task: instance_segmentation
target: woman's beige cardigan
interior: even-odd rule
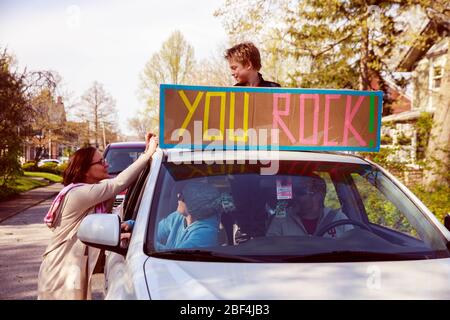
[[[137,160],[114,179],[108,179],[96,184],[87,184],[73,189],[66,194],[61,211],[56,217],[52,238],[43,256],[43,261],[40,267],[38,279],[38,299],[91,299],[90,280],[101,249],[88,247],[77,238],[77,231],[82,220],[85,216],[94,212],[95,205],[111,198],[128,187],[139,175],[151,158],[148,153],[144,153]]]

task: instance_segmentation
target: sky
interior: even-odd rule
[[[137,0],[55,1],[26,1],[0,0],[0,47],[6,47],[17,59],[19,68],[27,67],[28,70],[54,70],[62,77],[64,90],[72,92],[72,99],[78,98],[96,81],[100,82],[116,101],[120,128],[123,134],[133,134],[127,123],[145,103],[138,97],[139,75],[152,54],[157,52],[173,31],[180,30],[190,44],[194,47],[196,60],[208,58],[216,54],[218,48],[226,43],[227,37],[219,18],[213,17],[213,12],[223,4],[224,0]]]

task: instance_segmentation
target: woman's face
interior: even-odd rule
[[[186,204],[184,201],[184,199],[178,199],[178,203],[177,212],[178,212],[182,215],[186,217],[188,214],[188,212]]]
[[[86,182],[89,183],[97,183],[104,179],[110,178],[107,170],[109,166],[107,162],[103,158],[102,154],[98,151],[96,151],[92,159],[90,168],[89,169],[86,174]]]

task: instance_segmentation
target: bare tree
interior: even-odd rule
[[[139,111],[136,116],[132,118],[128,121],[128,125],[136,134],[136,135],[142,139],[144,139],[147,132],[151,132],[157,134],[158,134],[158,130],[159,118],[157,110],[153,109],[145,109],[148,111]]]
[[[140,77],[140,96],[146,100],[147,106],[154,107],[158,105],[159,97],[159,85],[162,83],[170,83],[174,84],[185,83],[190,83],[189,77],[194,67],[195,61],[193,48],[185,39],[180,31],[175,31],[170,36],[162,45],[160,50],[156,53],[152,55],[150,59],[145,66],[143,72]]]
[[[216,48],[216,49],[210,57],[203,59],[195,65],[195,70],[189,78],[192,84],[198,85],[217,86],[230,86],[234,83],[234,79],[231,75],[227,61],[224,57],[224,55],[226,48],[226,44],[222,44]]]
[[[117,121],[118,115],[115,106],[115,101],[109,93],[105,91],[102,84],[98,82],[94,82],[81,98],[81,107],[77,115],[84,121],[88,121],[92,126],[92,132],[96,147],[99,147],[99,137],[103,136],[102,132],[104,126],[111,128],[117,128]]]
[[[33,131],[30,139],[36,148],[36,153],[34,159],[36,164],[44,154],[47,149],[48,155],[51,158],[57,156],[52,154],[51,144],[55,142],[64,142],[64,131],[66,119],[63,105],[61,100],[55,101],[54,97],[51,90],[47,88],[44,88],[31,99],[31,104],[34,111],[33,119],[32,119],[31,124]],[[61,104],[62,111],[55,107],[59,104]]]

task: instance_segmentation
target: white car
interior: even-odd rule
[[[394,177],[376,164],[353,155],[319,152],[270,151],[263,155],[256,151],[223,151],[219,152],[163,150],[159,149],[153,157],[150,170],[143,173],[129,192],[129,197],[123,208],[123,220],[135,219],[132,236],[127,248],[120,244],[120,219],[118,215],[89,215],[83,220],[78,233],[79,238],[87,244],[108,250],[105,267],[106,299],[375,299],[450,299],[450,233],[415,195]],[[163,221],[176,210],[184,188],[192,182],[207,184],[222,195],[217,206],[217,231],[214,244],[198,243],[190,247],[171,245],[161,236]],[[325,210],[336,213],[335,217],[302,234],[296,234],[296,220],[301,219],[304,229],[310,229],[304,218],[287,219],[295,214],[293,202],[302,197],[305,210],[317,195],[310,189],[301,189],[313,175],[326,183]],[[276,174],[266,175],[262,173],[272,166],[276,168]]]
[[[57,159],[43,159],[38,162],[38,167],[40,167],[45,164],[48,163],[53,163],[57,165],[60,165],[61,163],[61,161]]]

